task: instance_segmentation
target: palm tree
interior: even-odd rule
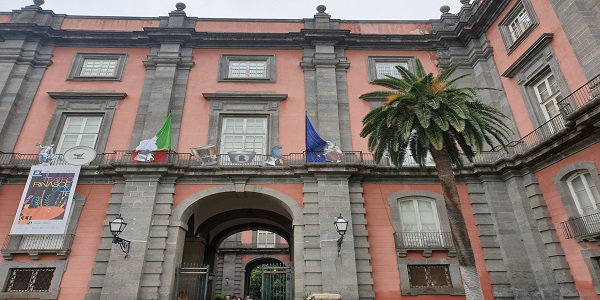
[[[484,299],[475,265],[475,259],[462,212],[458,191],[455,182],[453,167],[463,168],[462,156],[466,157],[471,162],[476,152],[482,151],[486,144],[493,147],[495,141],[504,147],[510,131],[502,120],[505,116],[497,110],[478,101],[476,93],[478,88],[459,88],[452,85],[466,75],[449,80],[459,65],[453,65],[444,70],[440,70],[437,76],[431,73],[427,74],[417,58],[415,73],[400,65],[395,66],[402,78],[390,77],[374,80],[374,84],[390,89],[361,95],[360,98],[384,98],[388,100],[384,105],[373,110],[364,117],[361,137],[368,137],[368,146],[376,161],[380,160],[384,154],[388,153],[391,160],[397,167],[401,168],[407,150],[421,168],[425,167],[426,158],[430,152],[434,161],[438,177],[440,181],[459,262],[467,299]]]

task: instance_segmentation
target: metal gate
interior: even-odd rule
[[[293,300],[292,277],[292,268],[284,266],[283,263],[279,265],[270,264],[262,266],[262,284],[261,286],[262,296],[261,300]]]
[[[206,300],[206,298],[208,283],[209,267],[206,265],[202,265],[190,263],[183,263],[176,267],[176,277],[175,290],[173,296],[173,300]]]

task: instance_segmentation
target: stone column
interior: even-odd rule
[[[0,151],[12,152],[14,148],[42,78],[47,67],[52,64],[51,58],[54,46],[46,44],[42,39],[46,32],[55,29],[59,29],[64,17],[56,17],[52,11],[41,10],[40,4],[28,6],[14,13],[11,22],[3,25],[11,29],[2,31],[2,38],[0,42],[0,104],[0,141]],[[31,141],[33,145],[37,141]]]
[[[177,5],[177,10],[170,13],[168,18],[161,18],[160,28],[145,28],[148,36],[161,46],[153,49],[144,64],[147,71],[131,143],[132,148],[138,146],[141,140],[152,138],[160,129],[170,112],[172,112],[172,149],[176,150],[181,122],[183,106],[186,94],[189,72],[194,63],[192,57],[192,48],[185,46],[185,40],[195,31],[193,22],[186,17],[183,10],[186,6],[181,3]],[[169,27],[168,31],[162,30]]]
[[[325,140],[330,140],[339,145],[343,151],[352,151],[346,72],[349,65],[344,54],[344,49],[338,43],[345,38],[347,31],[339,29],[339,22],[331,21],[329,14],[325,13],[325,7],[321,5],[317,8],[318,12],[313,19],[305,19],[305,28],[303,32],[307,34],[303,60],[299,65],[304,69],[306,97],[306,106],[307,114],[320,136]]]
[[[135,299],[147,293],[141,291],[143,286],[147,286],[149,282],[141,280],[148,277],[146,272],[152,273],[153,264],[146,261],[154,261],[153,257],[161,255],[156,250],[150,249],[151,236],[151,230],[159,184],[160,175],[125,175],[122,198],[118,210],[114,209],[112,202],[105,223],[107,227],[104,232],[108,231],[108,222],[116,218],[115,213],[119,213],[128,224],[120,237],[131,241],[130,254],[126,257],[118,245],[112,244],[100,295],[100,299]],[[158,282],[160,275],[155,275],[153,279]],[[155,292],[152,297],[157,297]]]
[[[350,202],[349,175],[315,175],[314,179],[304,178],[305,185],[304,189],[305,195],[305,253],[304,258],[306,278],[305,283],[306,292],[313,292],[339,293],[348,299],[359,299],[357,271],[357,256],[355,248],[353,216]],[[349,221],[348,229],[339,253],[337,247],[338,234],[335,227],[334,222],[340,213]]]
[[[552,0],[550,1],[566,35],[588,79],[591,79],[600,73],[600,22],[597,21],[600,19],[600,2],[593,0]]]

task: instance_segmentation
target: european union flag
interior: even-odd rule
[[[326,162],[325,158],[323,154],[325,148],[327,144],[318,134],[312,125],[307,115],[306,118],[306,162]]]

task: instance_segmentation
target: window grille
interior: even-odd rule
[[[267,61],[230,61],[229,66],[229,72],[228,77],[233,78],[267,78]]]
[[[112,59],[108,60],[104,59],[85,59],[79,76],[84,77],[115,77],[118,64],[118,59]]]
[[[448,265],[407,265],[408,270],[410,285],[411,288],[452,288],[451,278]]]
[[[50,288],[55,269],[56,268],[21,268],[17,269],[10,269],[10,273],[8,283],[5,292],[47,292]]]

